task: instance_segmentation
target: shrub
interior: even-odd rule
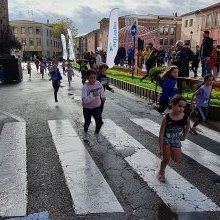
[[[165,81],[160,78],[160,74],[169,68],[170,67],[165,66],[161,66],[159,67],[155,67],[150,70],[149,75],[150,78],[153,83],[154,81],[155,85],[156,83],[162,87],[162,86],[164,82]]]

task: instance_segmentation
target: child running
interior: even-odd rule
[[[27,64],[27,68],[29,76],[30,79],[31,77],[31,71],[32,69],[30,61],[28,61]]]
[[[82,97],[83,113],[85,122],[84,125],[84,129],[83,140],[85,141],[89,141],[88,136],[88,129],[91,122],[91,116],[93,116],[96,124],[95,133],[97,143],[101,143],[101,138],[99,133],[102,125],[103,124],[100,106],[101,104],[101,99],[104,103],[105,99],[105,95],[104,90],[102,84],[98,81],[96,79],[96,72],[91,69],[86,72],[86,77],[87,81],[84,84],[82,90]]]
[[[67,75],[69,86],[71,86],[72,77],[74,76],[74,71],[72,66],[70,62],[69,64],[68,62],[66,70],[64,71],[67,72]]]
[[[50,70],[53,70],[49,73],[51,78],[48,80],[52,80],[52,84],[54,89],[54,94],[55,102],[58,102],[57,95],[60,85],[61,82],[60,82],[62,79],[62,77],[56,64],[54,64],[52,69]]]
[[[174,161],[178,163],[182,162],[181,161],[181,141],[184,141],[189,130],[190,125],[188,116],[184,113],[184,109],[186,105],[186,100],[180,95],[175,95],[172,99],[171,103],[172,107],[171,112],[165,115],[162,121],[162,122],[159,135],[159,140],[160,154],[162,155],[162,159],[159,172],[158,173],[157,177],[160,182],[165,182],[165,169],[168,164],[169,164],[170,158]]]
[[[104,64],[102,64],[99,66],[99,70],[97,74],[98,76],[97,75],[97,79],[103,86],[105,92],[105,88],[106,89],[112,92],[113,93],[114,93],[114,89],[110,87],[108,82],[108,78],[106,74],[107,68],[108,70],[108,65]],[[104,104],[104,102],[102,102],[101,105],[101,113],[103,112]]]
[[[197,135],[196,126],[200,124],[201,122],[205,122],[207,120],[209,107],[209,103],[212,89],[212,85],[213,77],[212,75],[207,75],[204,77],[204,81],[202,84],[193,95],[191,101],[190,109],[193,110],[194,110],[194,100],[196,96],[196,98],[195,103],[196,101],[196,106],[195,111],[198,112],[199,116],[199,119],[195,122],[190,130],[191,133],[195,135]]]
[[[162,94],[160,98],[160,100],[159,107],[155,106],[154,109],[158,111],[159,113],[163,113],[167,108],[169,106],[170,100],[173,96],[177,94],[178,90],[177,85],[177,81],[179,70],[177,66],[171,66],[169,69],[160,75],[160,78],[165,81],[162,87]]]

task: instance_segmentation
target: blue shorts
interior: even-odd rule
[[[179,139],[165,138],[164,139],[163,145],[164,144],[165,145],[169,145],[171,147],[177,148],[181,148],[181,141]]]

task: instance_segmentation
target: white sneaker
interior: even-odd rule
[[[98,134],[95,134],[96,138],[96,142],[99,143],[103,142],[102,141],[101,136],[98,132]]]
[[[83,135],[83,140],[85,141],[89,141],[88,134],[88,132],[84,132]]]

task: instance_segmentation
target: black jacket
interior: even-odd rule
[[[213,39],[209,37],[205,37],[207,38],[204,38],[201,45],[200,54],[201,58],[203,58],[210,57],[212,53],[213,47]]]
[[[108,79],[108,77],[106,75],[99,73],[97,77],[97,80],[103,85],[104,91],[106,89],[110,91],[113,89],[109,86]]]
[[[171,61],[173,65],[176,65],[179,69],[179,76],[182,77],[189,77],[189,62],[194,60],[194,54],[192,50],[188,48],[184,48],[178,51],[177,51],[175,55]]]

